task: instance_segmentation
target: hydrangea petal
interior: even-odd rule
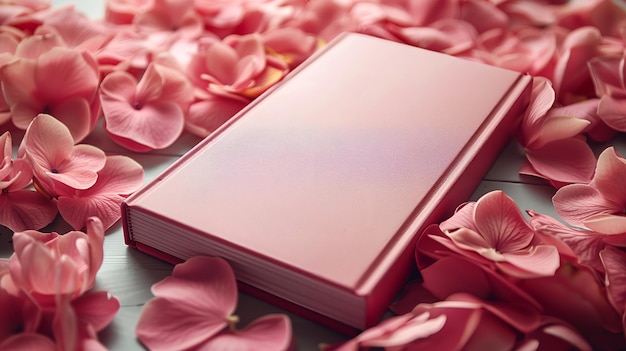
[[[185,349],[197,346],[222,330],[227,326],[229,317],[234,310],[237,298],[237,289],[234,274],[227,262],[219,258],[200,256],[195,256],[176,266],[171,276],[153,285],[152,290],[155,297],[146,304],[136,328],[136,332],[140,340],[149,348],[155,350]]]
[[[99,83],[99,78],[97,70],[86,61],[80,51],[61,47],[55,47],[41,55],[38,59],[35,71],[35,81],[42,98],[47,101],[61,101],[69,97],[77,96],[87,98],[93,98]],[[63,83],[63,88],[59,89],[59,82]]]
[[[57,212],[56,202],[45,198],[40,194],[34,191],[28,190],[18,190],[0,194],[0,223],[13,231],[22,231],[32,229],[40,229],[51,223],[55,219]]]
[[[521,278],[525,277],[529,278],[543,276],[552,276],[560,266],[560,258],[556,247],[548,245],[535,245],[526,252],[520,252],[502,253],[508,263],[515,267],[527,272],[526,275],[523,271],[516,270],[516,276]],[[508,271],[508,265],[501,263],[497,265],[503,270]]]
[[[618,249],[609,246],[599,254],[606,271],[606,285],[609,299],[614,307],[620,314],[624,314],[626,309],[626,253]]]
[[[582,226],[585,219],[600,213],[613,213],[615,208],[615,204],[609,201],[595,188],[588,185],[580,184],[570,184],[559,189],[555,194],[552,199],[554,207],[559,216],[569,223],[576,226]]]
[[[202,345],[198,350],[208,351],[213,350],[267,351],[284,350],[288,350],[292,342],[292,335],[291,324],[287,315],[266,315],[252,322],[243,329],[233,332],[224,332],[212,338]]]
[[[523,249],[529,245],[533,238],[533,232],[524,218],[521,212],[513,200],[501,191],[493,191],[481,197],[476,204],[474,214],[474,218],[479,232],[491,246],[493,248],[500,252],[511,252]]]
[[[592,150],[589,146],[583,139],[575,138],[570,138],[552,142],[539,149],[526,149],[526,155],[530,163],[536,171],[545,177],[557,182],[574,183],[587,183],[592,179],[594,172],[596,160]]]

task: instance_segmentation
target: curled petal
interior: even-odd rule
[[[536,138],[533,144],[528,146],[532,148],[541,148],[552,142],[575,137],[581,134],[591,123],[589,121],[572,117],[554,117],[546,119],[541,128],[536,134]]]
[[[626,132],[626,99],[622,98],[615,98],[607,95],[602,97],[599,104],[598,109],[598,115],[602,120],[606,124],[613,129],[622,132]]]
[[[609,300],[615,308],[620,314],[624,314],[626,309],[626,254],[620,250],[609,246],[599,254],[606,271],[606,284]]]

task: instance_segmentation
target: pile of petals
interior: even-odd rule
[[[110,139],[131,151],[146,152],[170,147],[185,131],[203,138],[281,80],[327,42],[346,30],[370,35],[534,75],[532,100],[516,134],[526,161],[520,173],[542,178],[558,190],[552,202],[565,223],[531,211],[527,222],[512,201],[501,192],[489,193],[475,203],[466,204],[440,225],[429,228],[418,245],[416,259],[424,281],[394,308],[401,313],[338,348],[433,349],[427,345],[449,345],[449,349],[624,349],[626,233],[624,210],[626,203],[624,159],[610,147],[597,158],[589,144],[610,141],[617,133],[626,132],[626,36],[626,8],[620,0],[108,0],[103,20],[90,20],[70,6],[51,8],[49,0],[13,0],[0,5],[0,126],[26,131],[16,154],[10,133],[0,135],[0,223],[15,231],[42,228],[59,213],[74,229],[89,228],[90,216],[99,216],[105,229],[119,218],[119,203],[141,184],[142,168],[128,157],[108,156],[93,146],[79,144],[101,123]],[[234,292],[209,293],[216,301],[194,297],[185,304],[175,298],[184,285],[205,289],[208,280],[229,276],[220,262],[213,278],[196,271],[194,258],[188,266],[178,266],[173,277],[154,287],[157,298],[147,306],[166,304],[171,311],[200,319],[191,347],[224,340],[249,341],[258,330],[256,323],[237,333],[228,333]],[[1,269],[3,286],[0,303],[21,308],[6,309],[27,322],[1,330],[35,331],[48,328],[43,334],[59,342],[93,339],[69,336],[90,335],[103,324],[93,322],[87,332],[80,326],[78,334],[41,323],[60,320],[77,326],[95,316],[80,316],[80,298],[63,294],[15,293],[19,284],[6,267]],[[142,319],[138,331],[145,345],[179,340],[154,341],[149,320]],[[43,295],[62,312],[45,309],[44,319],[30,318]],[[420,305],[410,298],[416,291],[429,292]],[[60,272],[61,290],[76,283]],[[228,308],[203,306],[227,299]],[[174,329],[162,333],[170,338],[179,326],[167,324]],[[279,322],[260,320],[261,329]]]
[[[104,328],[112,321],[120,306],[119,301],[105,291],[92,291],[96,275],[103,261],[104,226],[97,217],[91,217],[86,224],[86,232],[73,231],[60,235],[56,233],[44,233],[32,230],[14,233],[13,239],[14,253],[10,258],[0,260],[0,350],[107,350],[98,340],[97,333]]]
[[[21,231],[31,229],[39,229],[51,223],[59,212],[65,221],[77,230],[84,228],[90,217],[95,216],[100,218],[106,229],[120,218],[120,205],[124,198],[143,184],[143,167],[127,156],[108,156],[101,150],[94,146],[82,144],[76,145],[69,129],[57,119],[49,115],[41,114],[32,119],[27,128],[17,153],[17,158],[13,159],[11,135],[6,131],[0,138],[0,150],[3,156],[0,171],[0,222],[13,231]]]
[[[626,254],[612,236],[570,228],[551,217],[530,211],[530,220],[526,219],[511,198],[500,191],[492,191],[474,202],[467,203],[458,208],[454,215],[440,224],[427,228],[416,247],[416,260],[422,280],[407,286],[404,297],[391,308],[398,314],[345,343],[326,348],[330,350],[359,350],[380,347],[391,350],[516,350],[620,350],[626,347],[623,318],[624,312]],[[620,159],[621,163],[626,167],[626,160]]]
[[[239,318],[233,314],[236,307],[238,294],[234,273],[227,262],[221,258],[197,256],[175,266],[171,276],[153,285],[151,290],[156,297],[146,303],[136,328],[137,337],[149,350],[246,350],[273,351],[288,350],[293,346],[290,318],[282,314],[268,315],[251,322],[241,330],[234,328]]]

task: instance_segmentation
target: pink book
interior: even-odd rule
[[[229,261],[242,285],[262,296],[336,327],[363,329],[377,323],[414,266],[413,259],[415,241],[423,228],[449,215],[457,205],[468,199],[509,138],[529,100],[531,77],[522,74],[360,34],[345,34],[325,47],[272,89],[261,96],[125,202],[122,209],[126,244],[173,263],[198,255],[219,255]]]

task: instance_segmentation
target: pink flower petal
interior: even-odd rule
[[[442,222],[439,226],[442,231],[448,231],[455,230],[461,228],[466,228],[477,233],[478,229],[474,220],[474,211],[476,203],[475,202],[471,202],[460,205],[456,210],[452,217]]]
[[[483,196],[477,201],[474,213],[474,217],[479,233],[483,236],[490,246],[500,252],[512,252],[526,248],[533,239],[533,232],[524,218],[518,207],[513,200],[501,191],[493,191]]]
[[[562,45],[562,52],[554,69],[554,75],[553,80],[555,89],[558,93],[558,96],[562,96],[568,93],[572,93],[587,81],[590,77],[587,68],[587,62],[592,58],[596,56],[598,52],[598,46],[601,42],[602,38],[601,34],[597,28],[592,26],[585,26],[573,30],[569,32]]]
[[[156,351],[161,350],[188,349],[196,346],[205,341],[227,326],[227,319],[204,313],[192,304],[182,304],[177,301],[165,299],[158,297],[147,302],[143,308],[135,330],[137,337],[148,349]]]
[[[103,104],[107,132],[116,137],[115,141],[126,147],[132,147],[133,143],[145,146],[150,149],[163,149],[171,145],[178,139],[184,128],[184,114],[179,105],[168,101],[158,101],[144,106],[139,110],[133,110],[127,103]],[[130,143],[125,143],[126,139]]]
[[[457,245],[461,248],[468,250],[471,250],[479,252],[482,250],[491,248],[490,243],[486,241],[484,237],[472,230],[464,228],[459,229],[454,231],[446,234]]]
[[[176,266],[171,276],[152,286],[152,292],[156,297],[148,302],[143,310],[136,328],[137,337],[149,348],[155,350],[186,349],[199,345],[221,331],[227,326],[229,317],[236,307],[237,291],[234,275],[228,263],[222,259],[202,256],[196,256]]]
[[[556,117],[546,118],[540,129],[536,134],[536,138],[533,144],[528,146],[535,149],[539,149],[552,142],[556,142],[560,140],[575,137],[581,134],[591,123],[587,120],[566,116],[561,117]]]
[[[128,101],[134,104],[141,106],[151,101],[157,100],[161,95],[164,83],[162,77],[156,69],[156,65],[151,63],[147,68],[137,85],[134,98],[135,99]]]
[[[626,172],[626,160],[617,153],[614,147],[609,147],[602,152],[598,158],[596,169],[596,174],[591,185],[596,187],[608,201],[612,201],[615,205],[613,214],[622,214],[626,205],[626,185],[621,182]]]
[[[525,137],[522,143],[526,146],[534,144],[536,138],[536,134],[541,125],[541,120],[553,105],[555,100],[555,93],[550,81],[548,79],[541,77],[537,77],[533,79],[533,86],[530,103],[529,107],[522,121],[521,130]]]
[[[55,47],[40,56],[37,61],[37,65],[35,69],[35,81],[42,98],[46,101],[62,101],[70,97],[94,98],[99,82],[99,78],[98,73],[91,64],[84,59],[83,55],[80,51],[61,47]],[[63,88],[60,90],[58,84],[62,82]]]
[[[92,125],[90,115],[91,114],[89,101],[83,98],[72,98],[64,101],[50,108],[50,113],[68,128],[73,138],[75,143],[77,143],[84,139],[93,129],[96,125]]]
[[[570,138],[552,142],[539,149],[527,150],[527,157],[530,163],[537,172],[552,181],[568,183],[587,183],[592,179],[596,162],[595,157],[590,147],[584,140],[577,138]]]
[[[620,69],[624,62],[624,57],[596,57],[589,61],[588,65],[593,81],[595,88],[596,94],[599,98],[607,95],[611,96],[614,93],[622,94],[621,91],[626,88],[621,78]]]
[[[583,221],[584,226],[590,229],[599,233],[610,235],[617,235],[626,233],[626,217],[618,215],[613,215],[600,214],[589,217]]]
[[[292,333],[290,319],[285,315],[267,315],[254,321],[241,330],[233,332],[227,331],[217,335],[209,340],[197,349],[200,350],[234,350],[265,351],[288,350],[292,343]]]
[[[57,35],[34,35],[23,39],[19,44],[16,50],[15,55],[18,57],[35,60],[45,53],[56,47],[63,47],[64,45],[62,38]]]
[[[601,213],[613,213],[615,208],[615,204],[609,201],[595,188],[588,185],[578,184],[570,184],[558,190],[552,199],[554,207],[559,216],[569,223],[576,226],[583,226],[584,220],[594,215]]]
[[[176,266],[171,276],[152,286],[152,291],[155,296],[195,305],[207,312],[219,314],[223,318],[227,317],[234,311],[237,297],[237,289],[234,274],[226,261],[220,258],[199,256],[190,258],[186,262]]]
[[[531,248],[526,252],[518,252],[502,253],[508,263],[519,269],[510,270],[508,266],[504,263],[499,263],[498,267],[504,271],[512,273],[515,276],[521,278],[527,278],[553,275],[560,266],[560,259],[558,251],[556,247],[547,245],[538,245]]]
[[[185,129],[190,132],[200,137],[206,137],[247,105],[247,101],[243,101],[222,97],[211,93],[207,98],[191,105],[189,112],[186,118]]]
[[[40,194],[34,191],[28,190],[18,190],[11,192],[0,194],[0,223],[13,231],[22,231],[32,229],[40,229],[51,223],[55,219],[57,212],[56,202],[45,198]]]
[[[239,59],[236,51],[229,46],[221,42],[215,42],[208,47],[206,51],[206,56],[207,68],[209,69],[208,73],[213,77],[215,77],[216,81],[222,84],[232,84],[237,78],[237,68],[236,63]]]
[[[626,99],[622,98],[614,98],[610,96],[603,96],[598,107],[598,115],[602,120],[605,123],[611,128],[621,132],[626,132],[626,118],[624,118],[626,111]]]
[[[138,189],[143,184],[143,168],[130,158],[123,156],[108,156],[106,163],[102,170],[98,172],[98,181],[90,188],[83,191],[74,191],[68,194],[60,194],[58,201],[58,209],[63,218],[76,230],[83,228],[88,218],[94,216],[100,218],[106,230],[121,217],[120,206],[126,196]]]
[[[87,324],[97,332],[103,329],[111,323],[120,308],[120,304],[119,300],[106,291],[99,291],[85,294],[72,301],[72,305],[81,322]]]
[[[16,60],[2,67],[1,74],[4,96],[12,113],[12,120],[16,127],[22,129],[26,129],[35,115],[41,111],[41,106],[37,101],[33,101],[32,96],[35,96],[36,84],[34,79],[35,61],[22,59],[23,60]]]
[[[609,246],[599,254],[605,268],[606,274],[606,279],[607,295],[612,304],[619,313],[623,315],[626,310],[626,253],[620,250],[610,246]]]

